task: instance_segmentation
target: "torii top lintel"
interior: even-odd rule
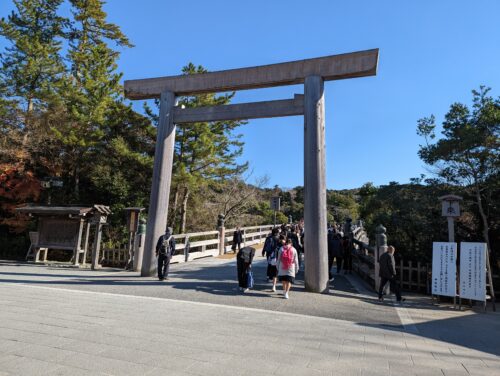
[[[303,83],[307,76],[315,75],[320,76],[327,81],[376,75],[378,60],[378,49],[369,50],[349,53],[275,64],[211,72],[202,74],[172,76],[132,80],[127,80],[124,84],[126,97],[133,100],[159,98],[162,92],[170,91],[178,95],[188,95],[204,93],[233,91],[278,86],[297,84]]]

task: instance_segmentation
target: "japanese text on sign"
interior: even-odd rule
[[[456,268],[457,252],[457,247],[456,243],[442,242],[434,242],[433,245],[432,279],[432,294],[444,296],[456,296],[456,280],[457,272]]]
[[[460,294],[461,298],[474,299],[472,300],[485,301],[486,299],[486,258],[487,256],[485,243],[478,243],[462,242],[460,246]]]

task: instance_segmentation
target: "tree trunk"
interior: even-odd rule
[[[181,210],[181,221],[180,232],[178,233],[185,233],[186,228],[187,208],[187,204],[190,192],[188,187],[185,188],[185,189]]]
[[[27,107],[26,112],[24,118],[24,132],[22,140],[22,144],[23,158],[27,160],[29,157],[30,152],[29,151],[29,147],[28,145],[30,141],[31,123],[31,118],[33,110],[33,101],[31,97],[27,97]]]
[[[493,262],[496,258],[490,245],[489,234],[489,229],[488,220],[486,215],[482,206],[482,200],[480,190],[478,185],[476,183],[475,188],[476,202],[478,206],[479,211],[483,226],[483,237],[487,245],[488,253],[491,261],[493,256]]]
[[[170,213],[169,215],[170,219],[168,222],[172,228],[176,228],[177,222],[176,220],[177,216],[178,208],[179,190],[179,186],[180,185],[176,184],[174,193],[174,197],[173,204],[171,208]]]
[[[78,163],[76,163],[74,170],[74,191],[75,199],[78,203],[79,199],[79,191],[80,175],[80,171]]]

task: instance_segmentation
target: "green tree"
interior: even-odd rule
[[[177,127],[176,135],[172,185],[172,199],[170,207],[169,220],[177,232],[184,233],[186,229],[189,200],[192,194],[196,194],[204,186],[208,184],[214,185],[218,182],[224,184],[225,179],[231,179],[239,176],[247,169],[248,163],[238,164],[235,159],[242,154],[243,143],[239,140],[241,136],[233,132],[244,122],[238,121],[218,121],[216,122],[202,122],[187,124]],[[230,103],[235,93],[220,95],[210,93],[206,94],[180,97],[178,105],[188,108],[206,106],[224,105]],[[208,71],[203,67],[190,63],[181,70],[184,75],[205,73]],[[147,112],[155,124],[158,124],[158,117],[147,107]]]
[[[436,168],[436,174],[446,182],[462,186],[471,193],[477,206],[482,226],[482,235],[490,251],[494,253],[489,237],[490,220],[488,213],[493,204],[485,194],[489,182],[498,181],[500,168],[500,97],[494,98],[488,95],[490,89],[481,85],[479,91],[473,90],[473,104],[471,109],[465,105],[460,103],[452,104],[442,124],[442,137],[436,141],[436,125],[434,116],[420,119],[417,126],[417,134],[425,138],[426,144],[420,147],[419,156],[426,163]]]
[[[327,191],[327,205],[328,211],[334,221],[338,223],[343,223],[348,218],[354,219],[358,218],[359,214],[359,205],[352,193],[344,191]]]
[[[109,46],[114,43],[117,47],[131,47],[130,43],[117,25],[107,22],[102,0],[71,0],[72,17],[68,33],[69,49],[67,55],[67,62],[69,66],[69,71],[65,78],[61,91],[61,95],[66,115],[65,121],[52,129],[57,137],[66,147],[64,159],[66,163],[65,170],[71,174],[74,197],[78,201],[80,197],[80,181],[82,176],[88,175],[91,164],[87,162],[101,146],[106,132],[105,128],[111,113],[117,102],[123,101],[119,81],[123,74],[116,72],[119,52]]]
[[[44,155],[52,141],[46,120],[52,103],[57,96],[57,89],[65,68],[60,53],[67,20],[57,15],[57,9],[63,0],[15,0],[14,4],[16,8],[8,17],[0,19],[0,35],[7,39],[8,45],[0,56],[0,107],[2,132],[8,131],[8,145],[1,152],[5,162],[15,163],[19,168],[37,171],[44,163]]]
[[[0,19],[0,35],[6,38],[11,44],[0,56],[2,67],[0,71],[0,79],[7,96],[18,99],[25,107],[25,111],[29,114],[35,109],[46,104],[48,98],[54,96],[55,88],[64,70],[64,65],[60,54],[64,29],[67,24],[67,20],[57,15],[57,10],[63,0],[13,0],[16,8],[8,17]]]

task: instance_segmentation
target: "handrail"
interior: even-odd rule
[[[175,251],[170,262],[185,262],[200,258],[215,256],[219,255],[219,251],[221,231],[214,230],[210,231],[178,234],[172,235],[176,242]],[[275,225],[269,225],[241,227],[243,240],[243,246],[247,246],[262,243]],[[122,264],[129,258],[127,246],[119,249],[104,249],[103,254],[102,261],[111,264]],[[232,249],[232,245],[233,233],[237,228],[225,229],[224,244],[223,254]]]

